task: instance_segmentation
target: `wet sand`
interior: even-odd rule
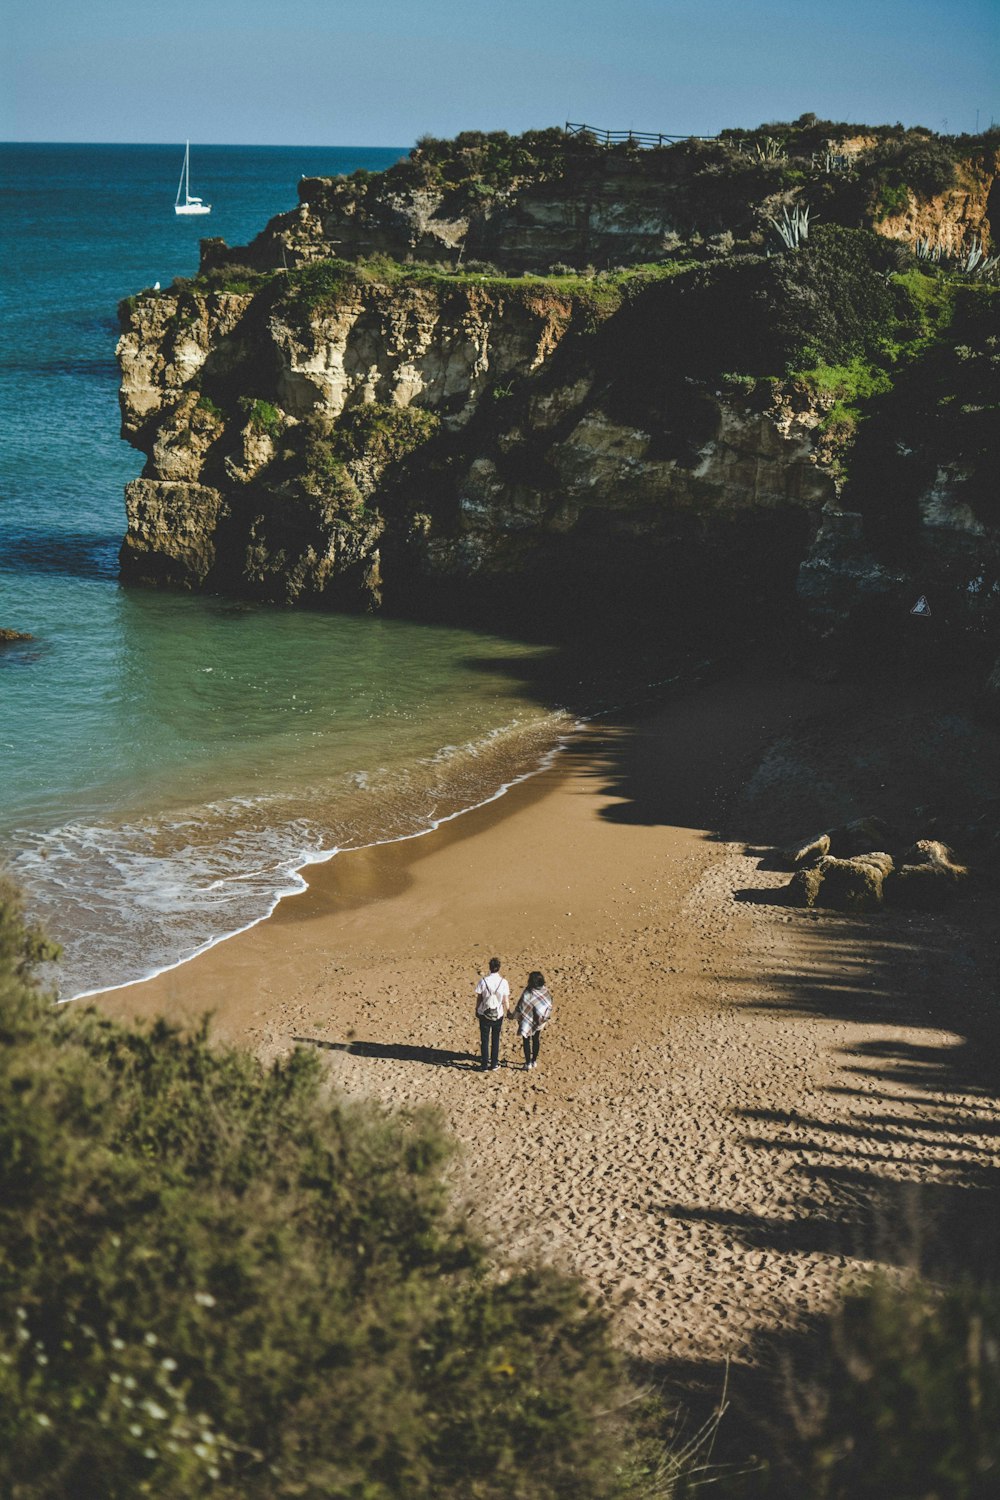
[[[872,690],[751,672],[675,700],[633,722],[605,723],[583,732],[547,771],[425,838],[349,853],[311,871],[309,892],[281,904],[270,920],[158,979],[101,997],[101,1007],[119,1016],[163,1014],[185,1023],[211,1010],[216,1034],[249,1045],[266,1061],[298,1044],[318,1048],[337,1087],[402,1108],[434,1106],[460,1144],[451,1172],[456,1193],[495,1245],[498,1262],[541,1256],[580,1273],[611,1310],[623,1345],[647,1360],[754,1360],[761,1338],[825,1307],[854,1271],[924,1255],[931,1240],[958,1236],[956,1210],[978,1209],[1000,1161],[1000,1098],[976,1042],[977,1027],[995,1012],[996,894],[974,892],[945,914],[882,913],[862,919],[786,908],[771,894],[788,880],[748,850],[771,828],[774,842],[850,815],[924,800],[943,757],[939,739],[899,771],[907,714],[927,716],[927,706]],[[531,968],[543,969],[556,1001],[536,1072],[525,1073],[514,1028],[505,1026],[500,1071],[480,1073],[472,988],[494,952],[516,992]],[[987,735],[980,759],[988,767],[997,745]],[[942,735],[956,716],[941,702]]]

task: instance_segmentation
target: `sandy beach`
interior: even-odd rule
[[[345,854],[309,872],[310,890],[281,904],[270,920],[158,979],[101,997],[107,1012],[191,1021],[211,1010],[215,1034],[251,1046],[266,1062],[298,1044],[319,1049],[336,1087],[401,1108],[434,1107],[460,1145],[451,1169],[455,1190],[494,1245],[498,1264],[540,1255],[581,1274],[612,1311],[622,1344],[647,1361],[756,1361],[766,1338],[825,1308],[851,1272],[917,1257],[932,1265],[943,1244],[985,1257],[996,1253],[995,1175],[1000,1162],[1000,1095],[983,1039],[996,1014],[996,889],[978,885],[941,915],[888,911],[864,917],[788,908],[775,896],[789,876],[768,868],[762,847],[868,812],[891,818],[954,793],[956,758],[966,799],[996,795],[997,738],[959,715],[947,684],[928,691],[817,684],[761,669],[716,682],[632,718],[592,724],[541,774],[423,838]],[[536,1072],[525,1073],[513,1026],[505,1027],[500,1072],[480,1073],[472,987],[495,952],[516,993],[531,968],[543,969],[556,1001]]]

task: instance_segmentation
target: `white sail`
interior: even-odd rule
[[[182,215],[196,215],[207,214],[211,212],[211,205],[206,205],[200,197],[190,195],[189,188],[189,168],[190,146],[189,140],[186,144],[183,165],[175,202],[175,214]]]

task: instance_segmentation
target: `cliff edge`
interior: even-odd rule
[[[881,618],[905,616],[917,593],[936,596],[935,626],[990,637],[998,596],[997,405],[1000,320],[988,211],[996,208],[996,148],[985,139],[965,155],[928,137],[840,136],[818,123],[776,135],[626,152],[556,132],[426,143],[389,173],[302,183],[300,209],[278,218],[247,248],[204,242],[200,276],[121,305],[122,433],[147,456],[142,476],[128,486],[123,578],[336,608],[468,616],[482,609],[486,586],[515,589],[539,618],[577,610],[670,617],[695,609],[740,617],[747,608],[797,609],[815,640],[860,643]]]

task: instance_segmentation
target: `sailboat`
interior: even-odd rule
[[[189,168],[190,142],[188,141],[185,148],[184,160],[175,203],[175,213],[179,215],[203,215],[211,212],[211,205],[204,204],[202,199],[198,197],[192,197],[189,192]]]

